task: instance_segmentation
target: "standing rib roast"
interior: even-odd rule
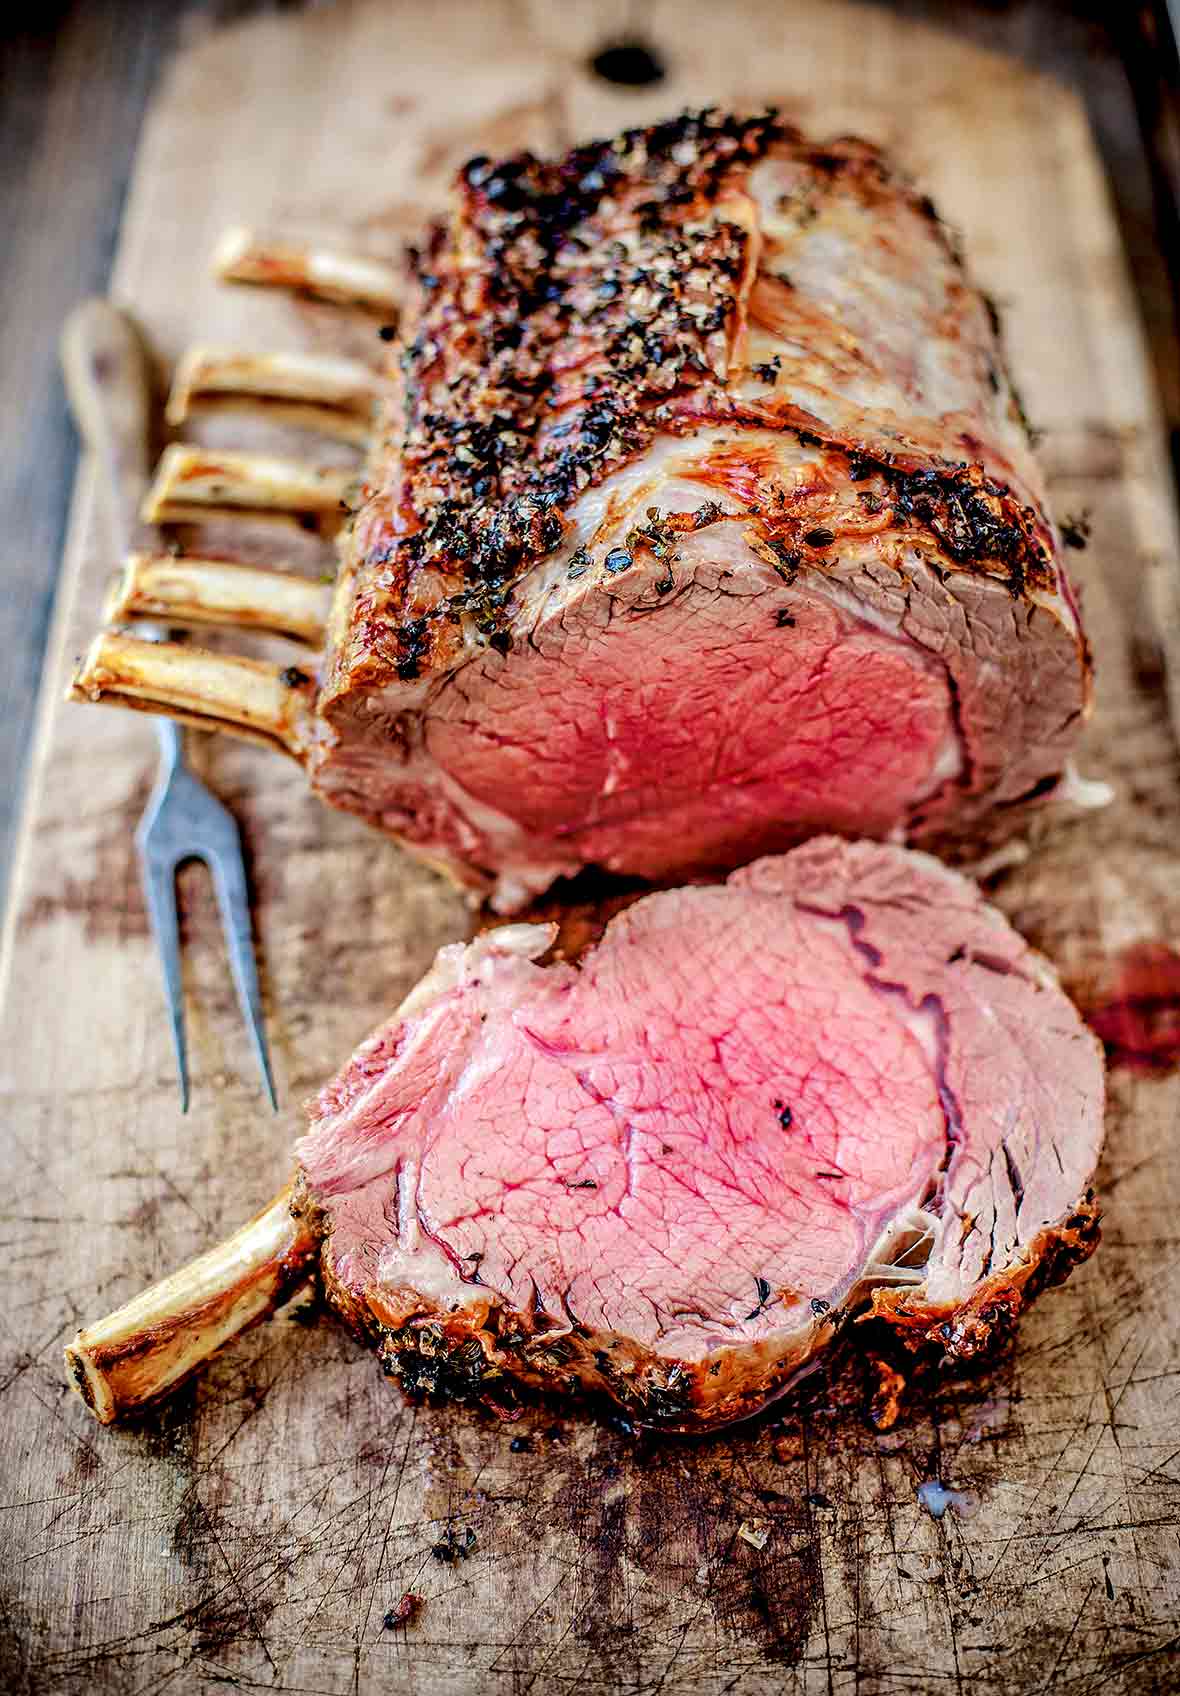
[[[391,348],[360,496],[342,534],[340,571],[315,681],[289,669],[101,636],[81,668],[73,691],[269,738],[304,762],[316,793],[397,836],[508,910],[587,863],[657,881],[717,873],[823,830],[942,846],[1010,829],[1022,803],[1054,789],[1090,700],[1088,652],[986,298],[968,280],[954,241],[928,202],[861,141],[814,145],[772,115],[741,119],[708,111],[576,149],[557,161],[473,159],[459,174],[452,212],[411,259],[400,343]],[[157,594],[125,592],[121,610],[266,624],[314,641],[323,627],[303,588],[218,572],[217,563],[148,562]],[[150,512],[171,519],[220,503],[330,513],[344,480],[173,448],[162,465]],[[292,281],[371,306],[382,298],[382,277],[237,249],[228,274]],[[367,389],[320,361],[267,366],[284,417],[307,382],[325,417],[353,432]],[[267,381],[243,360],[206,371],[208,386],[257,398]]]
[[[425,980],[312,1105],[295,1185],[232,1240],[79,1335],[67,1353],[75,1385],[104,1422],[165,1392],[231,1336],[265,1314],[318,1266],[327,1299],[407,1390],[505,1402],[513,1384],[607,1393],[642,1422],[678,1431],[743,1418],[778,1393],[846,1319],[865,1312],[952,1356],[971,1356],[1007,1330],[1026,1302],[1094,1246],[1097,1216],[1087,1189],[1102,1137],[1101,1053],[1046,965],[964,877],[900,847],[824,838],[731,875],[726,884],[649,894],[618,916],[579,964],[543,962],[554,928],[519,923],[443,949]]]

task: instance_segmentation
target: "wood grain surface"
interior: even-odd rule
[[[1113,1076],[1103,1188],[1107,1230],[1100,1254],[1032,1313],[1015,1352],[981,1378],[928,1385],[899,1429],[880,1437],[859,1417],[855,1375],[836,1361],[764,1422],[701,1442],[654,1441],[562,1411],[534,1411],[510,1425],[464,1409],[409,1409],[352,1341],[304,1307],[253,1334],[141,1429],[100,1431],[63,1385],[60,1344],[73,1329],[231,1229],[283,1179],[301,1102],[471,917],[455,894],[388,844],[308,800],[296,770],[258,750],[193,737],[193,758],[243,822],[257,895],[257,931],[282,1113],[263,1111],[202,874],[184,876],[184,926],[195,1107],[182,1119],[130,835],[150,785],[153,737],[137,718],[58,704],[65,667],[93,629],[110,560],[88,473],[77,494],[3,962],[0,1038],[7,1283],[0,1320],[0,1683],[11,1692],[210,1692],[229,1686],[324,1695],[594,1691],[666,1696],[845,1691],[1172,1691],[1180,1678],[1180,1227],[1180,1079]],[[1101,683],[1083,765],[1119,791],[1107,811],[1061,825],[994,893],[1005,909],[1083,989],[1113,952],[1137,939],[1180,939],[1180,774],[1156,679],[1136,660],[1136,592],[1145,563],[1176,554],[1176,525],[1122,250],[1079,101],[1060,85],[940,32],[847,4],[753,0],[725,22],[705,0],[658,0],[644,19],[670,70],[652,90],[613,90],[585,74],[590,25],[575,8],[410,0],[265,18],[195,44],[176,60],[145,126],[113,280],[169,359],[192,338],[262,346],[359,344],[329,312],[213,287],[204,260],[224,223],[254,221],[382,250],[413,231],[465,154],[526,144],[548,148],[708,99],[777,100],[817,132],[857,129],[895,148],[965,232],[976,270],[1005,305],[1013,363],[1038,426],[1058,512],[1090,508],[1094,535],[1078,562]],[[940,1521],[924,1510],[916,1488],[935,1478],[964,1493]],[[385,1622],[406,1592],[424,1599],[414,1619]]]

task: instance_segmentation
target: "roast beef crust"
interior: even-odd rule
[[[471,635],[506,649],[512,642],[513,587],[527,570],[562,547],[568,510],[583,492],[640,454],[658,433],[692,435],[711,424],[787,431],[831,458],[845,479],[883,478],[888,526],[927,535],[946,570],[982,570],[1004,578],[1015,595],[1059,586],[1052,526],[1000,441],[979,436],[976,460],[945,458],[921,428],[835,432],[795,405],[734,394],[730,347],[757,268],[758,227],[744,185],[751,169],[773,153],[806,166],[813,194],[852,193],[889,215],[917,213],[955,267],[959,253],[931,205],[867,143],[847,138],[817,147],[771,111],[750,118],[705,111],[575,149],[554,162],[523,153],[500,163],[474,158],[460,172],[454,214],[413,257],[414,287],[407,340],[394,361],[395,388],[345,555],[334,625],[334,650],[321,704],[329,719],[355,689],[367,693],[448,667]],[[964,281],[960,300],[986,343],[993,388],[1009,390],[992,307]],[[787,575],[792,571],[793,537],[765,506],[751,513]]]
[[[1066,1220],[1037,1234],[1023,1259],[982,1281],[965,1302],[957,1306],[935,1306],[923,1301],[922,1290],[878,1289],[864,1318],[883,1320],[909,1348],[940,1347],[950,1360],[973,1360],[1000,1346],[1011,1334],[1021,1314],[1043,1289],[1062,1282],[1097,1249],[1100,1239],[1100,1211],[1091,1193]]]
[[[1090,1193],[1068,1217],[1037,1234],[1020,1260],[984,1280],[961,1305],[935,1306],[925,1301],[922,1287],[881,1288],[843,1308],[813,1311],[812,1322],[799,1330],[754,1344],[720,1350],[704,1362],[680,1362],[659,1356],[614,1333],[601,1332],[542,1312],[518,1313],[473,1287],[470,1302],[457,1312],[437,1306],[410,1289],[370,1285],[359,1299],[334,1277],[328,1234],[319,1261],[325,1298],[353,1333],[376,1349],[385,1372],[411,1397],[476,1401],[500,1411],[514,1402],[517,1385],[538,1391],[609,1397],[637,1422],[673,1433],[704,1431],[747,1418],[784,1391],[803,1366],[849,1322],[882,1321],[911,1352],[938,1348],[947,1361],[977,1361],[1005,1345],[1022,1313],[1042,1290],[1063,1281],[1099,1244],[1100,1211]],[[319,1232],[330,1233],[330,1220],[300,1178],[296,1206]]]

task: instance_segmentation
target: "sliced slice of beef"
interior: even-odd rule
[[[1054,788],[1088,707],[1090,660],[1000,348],[993,314],[930,205],[869,145],[850,140],[817,147],[777,120],[704,113],[575,150],[561,160],[473,161],[460,175],[456,212],[419,256],[393,402],[344,553],[310,770],[319,794],[400,836],[511,911],[552,881],[589,863],[663,882],[729,868],[823,830],[947,846],[1013,826],[1017,804]]]
[[[1005,1331],[1034,1293],[1094,1247],[1098,1220],[1088,1189],[1103,1131],[1101,1051],[1045,964],[967,880],[922,853],[826,838],[737,872],[727,882],[648,895],[616,916],[578,964],[544,962],[555,926],[514,924],[441,950],[429,975],[312,1105],[295,1187],[229,1242],[82,1334],[68,1353],[76,1384],[103,1420],[156,1397],[287,1294],[317,1260],[328,1299],[407,1390],[502,1401],[513,1381],[549,1390],[606,1392],[639,1420],[676,1431],[741,1419],[773,1397],[849,1317],[874,1314],[910,1338],[967,1357]]]
[[[653,894],[618,916],[580,966],[536,963],[552,941],[549,927],[513,926],[446,950],[409,1005],[367,1043],[312,1108],[310,1131],[298,1147],[307,1201],[324,1233],[323,1270],[331,1301],[378,1344],[385,1368],[409,1389],[495,1396],[505,1377],[544,1387],[605,1391],[641,1420],[678,1429],[743,1417],[772,1397],[853,1310],[864,1309],[967,1355],[1013,1315],[1048,1268],[1088,1251],[1094,1230],[1087,1190],[1101,1140],[1103,1085],[1100,1051],[1047,967],[963,877],[901,849],[823,840],[734,874],[726,885]]]

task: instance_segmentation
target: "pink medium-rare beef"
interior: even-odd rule
[[[819,148],[770,115],[746,120],[706,112],[575,150],[560,160],[472,161],[459,176],[454,212],[419,255],[391,403],[343,553],[311,777],[322,796],[392,831],[509,909],[585,863],[659,880],[725,869],[824,829],[943,845],[1011,827],[1014,805],[1053,788],[1089,704],[1087,648],[986,299],[968,281],[955,245],[929,204],[868,145],[847,139]]]
[[[1094,1246],[1097,1218],[1087,1190],[1102,1138],[1103,1079],[1100,1052],[1051,972],[964,877],[904,848],[824,838],[733,874],[725,885],[654,893],[622,912],[578,965],[537,963],[553,940],[550,926],[514,925],[442,950],[430,975],[312,1106],[310,1131],[299,1144],[301,1211],[324,1234],[321,1262],[329,1300],[378,1345],[386,1369],[411,1390],[503,1399],[507,1381],[608,1393],[641,1420],[680,1430],[744,1417],[776,1393],[852,1312],[867,1311],[954,1354],[975,1353],[1038,1289]]]

